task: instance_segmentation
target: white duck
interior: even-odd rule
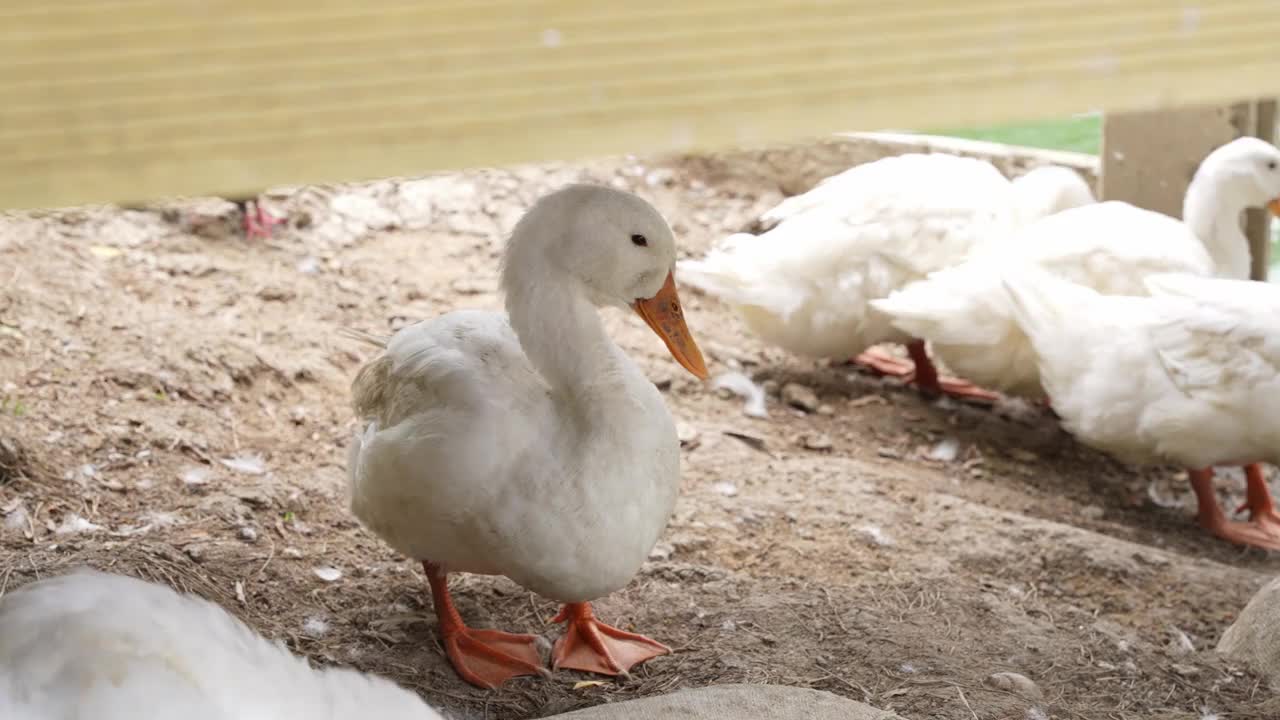
[[[890,317],[900,331],[927,339],[934,354],[951,370],[979,385],[1017,395],[1043,399],[1044,393],[1028,339],[1016,326],[999,278],[1024,266],[1035,267],[1109,294],[1145,295],[1143,277],[1158,273],[1185,273],[1243,279],[1249,276],[1250,254],[1239,220],[1243,209],[1268,205],[1280,211],[1280,150],[1257,138],[1241,138],[1219,147],[1203,160],[1188,188],[1184,203],[1184,222],[1122,202],[1112,201],[1068,210],[1032,223],[1002,252],[983,253],[962,264],[935,273],[871,304]]]
[[[1132,463],[1176,463],[1188,468],[1199,503],[1199,522],[1216,536],[1238,543],[1280,550],[1280,522],[1259,465],[1247,464],[1249,523],[1227,522],[1212,488],[1213,465],[1280,461],[1280,287],[1268,283],[1178,275],[1154,275],[1144,278],[1150,297],[1102,295],[1090,288],[1035,270],[1004,275],[1003,282],[1015,321],[1031,343],[1043,383],[1065,428],[1081,441]]]
[[[907,154],[860,165],[827,179],[808,192],[788,199],[762,217],[778,225],[759,236],[738,233],[725,239],[703,259],[679,262],[679,279],[730,304],[762,340],[803,356],[846,358],[860,354],[855,360],[880,372],[906,377],[926,391],[989,399],[991,395],[957,379],[939,379],[922,341],[893,327],[888,318],[872,308],[871,302],[936,270],[961,262],[985,244],[1001,241],[1020,226],[1047,213],[1094,201],[1086,182],[1072,170],[1056,167],[1038,168],[1011,183],[989,162],[944,154]],[[888,342],[907,344],[912,365],[882,353],[864,352],[873,345]]]
[[[504,575],[535,593],[566,603],[556,620],[569,622],[553,650],[553,666],[617,675],[638,662],[670,651],[664,644],[595,621],[588,601],[622,588],[644,562],[668,520],[679,488],[679,446],[673,420],[656,388],[605,332],[596,308],[633,308],[666,343],[675,359],[698,378],[708,377],[702,356],[686,326],[672,276],[677,247],[668,225],[653,207],[634,195],[597,186],[573,185],[541,198],[517,224],[506,248],[501,277],[507,313],[461,310],[402,329],[386,343],[385,352],[362,368],[352,386],[357,413],[369,423],[350,449],[351,509],[364,524],[399,551],[424,563],[447,653],[462,678],[492,688],[514,675],[544,673],[532,636],[467,628],[453,607],[445,581],[448,571]]]
[[[412,692],[383,678],[342,668],[313,669],[304,658],[294,656],[279,642],[268,641],[214,603],[192,595],[182,595],[165,586],[91,570],[80,570],[30,583],[0,597],[0,716],[8,720],[183,718],[190,720],[308,720],[371,717],[410,720],[443,720],[441,716]]]

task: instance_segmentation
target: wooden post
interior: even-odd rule
[[[1271,215],[1267,209],[1250,209],[1246,215],[1246,234],[1249,239],[1252,263],[1251,270],[1251,279],[1264,281],[1268,279],[1270,263],[1271,237]],[[1277,118],[1277,103],[1275,99],[1267,99],[1254,103],[1252,117],[1253,125],[1251,134],[1270,142],[1275,142]]]
[[[1105,200],[1121,200],[1144,208],[1180,218],[1186,188],[1203,158],[1216,147],[1241,136],[1251,135],[1274,141],[1277,105],[1273,99],[1229,105],[1111,114],[1104,118],[1101,166],[1100,196]],[[1265,281],[1269,264],[1269,217],[1265,211],[1250,211],[1246,217],[1245,233],[1249,239],[1252,262],[1251,278]]]

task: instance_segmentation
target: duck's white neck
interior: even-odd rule
[[[1249,279],[1251,259],[1248,242],[1241,226],[1241,216],[1248,205],[1238,197],[1226,191],[1223,186],[1212,177],[1197,174],[1188,188],[1183,205],[1183,220],[1193,232],[1204,244],[1215,265],[1215,271],[1218,276],[1236,279]]]
[[[606,332],[597,309],[570,278],[543,278],[540,283],[521,278],[508,278],[506,284],[506,307],[511,323],[528,358],[548,383],[558,390],[578,395],[600,385],[618,381],[626,366],[626,360]]]

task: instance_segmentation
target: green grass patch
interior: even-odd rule
[[[1099,154],[1102,136],[1102,115],[1088,115],[1019,124],[1008,124],[974,128],[933,130],[927,132],[931,134],[1057,150]]]

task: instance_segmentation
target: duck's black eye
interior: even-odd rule
[[[1277,161],[1273,160],[1267,163],[1268,170],[1269,169],[1273,170],[1277,169]]]
[[[634,245],[641,247],[647,247],[647,239],[644,235],[638,234],[633,234],[630,239]]]

